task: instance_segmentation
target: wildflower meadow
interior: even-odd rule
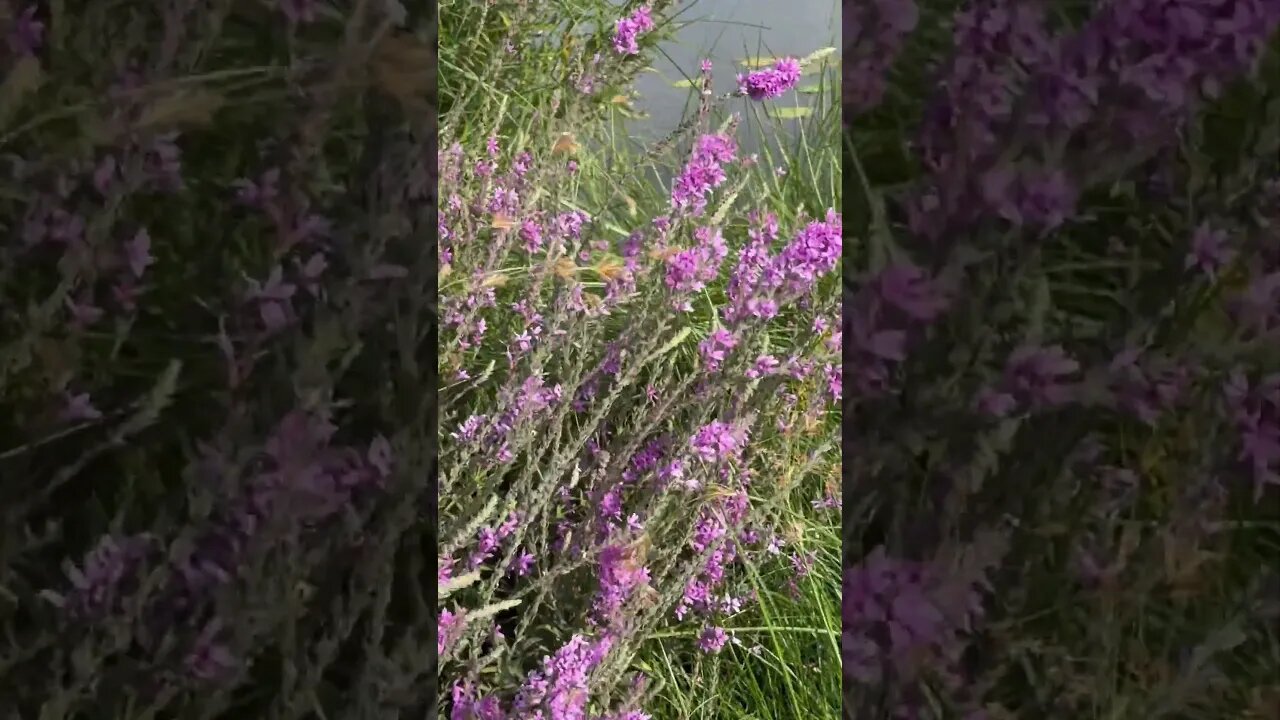
[[[1280,4],[1271,0],[968,1],[857,0],[844,5],[842,89],[846,210],[843,268],[843,529],[842,660],[845,718],[1280,718],[1280,334],[1280,224]]]

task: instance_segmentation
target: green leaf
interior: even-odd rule
[[[839,60],[827,61],[816,62],[802,67],[801,76],[810,76],[819,74],[823,72],[828,68],[834,66],[839,67]]]
[[[802,66],[808,66],[834,54],[838,50],[833,45],[816,50],[799,61]]]
[[[19,110],[25,98],[38,89],[42,81],[42,74],[39,62],[34,56],[24,56],[15,63],[0,85],[0,127],[7,125],[12,116]]]
[[[780,119],[797,119],[807,117],[813,114],[813,108],[800,106],[791,106],[789,107],[782,107],[774,108],[769,112],[770,116]]]
[[[117,431],[117,438],[122,440],[137,433],[153,424],[164,409],[168,407],[177,388],[177,383],[182,367],[181,361],[175,359],[171,361],[162,373],[137,412]]]
[[[438,584],[438,598],[443,599],[448,597],[454,593],[472,585],[479,581],[481,575],[477,570],[469,573],[446,581]]]

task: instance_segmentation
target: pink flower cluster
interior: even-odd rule
[[[801,76],[801,67],[798,59],[787,57],[776,61],[771,68],[738,75],[739,91],[754,100],[770,99],[780,97],[797,84]]]
[[[1066,378],[1081,369],[1079,363],[1066,354],[1060,346],[1041,347],[1028,345],[1016,348],[1009,356],[1003,376],[994,387],[983,390],[978,399],[978,406],[983,412],[996,417],[1004,417],[1022,409],[1033,408],[1051,408],[1067,402],[1071,398],[1074,387],[1064,382]]]
[[[718,228],[702,227],[695,230],[695,238],[699,241],[696,246],[678,252],[668,259],[665,283],[678,297],[677,309],[688,312],[691,308],[687,296],[701,291],[718,276],[721,265],[729,252],[723,235]]]
[[[690,444],[695,455],[707,462],[719,462],[737,458],[745,447],[747,436],[746,431],[724,422],[716,420],[699,429],[691,439]]]
[[[637,40],[640,34],[650,31],[655,27],[651,14],[651,9],[647,4],[638,8],[630,15],[617,21],[613,44],[616,52],[621,55],[635,55],[639,53],[639,48]]]
[[[704,211],[707,203],[707,195],[726,180],[726,175],[722,166],[736,159],[737,146],[733,138],[725,134],[708,134],[700,137],[697,141],[691,158],[673,184],[671,195],[672,209],[680,210],[692,208],[692,214],[697,215]]]
[[[834,270],[841,252],[842,219],[839,213],[829,209],[824,220],[810,222],[776,255],[770,255],[769,246],[778,235],[777,218],[771,215],[756,223],[757,227],[749,231],[750,243],[739,255],[739,262],[730,279],[728,287],[729,305],[725,312],[726,320],[736,325],[751,318],[767,320],[775,316],[782,302],[798,300],[809,294],[818,280]]]

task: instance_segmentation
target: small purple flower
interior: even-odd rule
[[[581,635],[575,635],[552,656],[545,657],[539,670],[531,671],[516,696],[512,716],[523,718],[548,718],[552,720],[586,720],[586,706],[591,696],[589,681],[590,674],[606,657],[613,645],[613,639],[607,635],[594,643]]]
[[[130,585],[152,546],[153,538],[144,534],[117,539],[109,535],[103,536],[98,543],[85,557],[80,567],[68,566],[67,573],[73,588],[63,599],[63,608],[73,616],[82,619],[92,619],[115,610],[120,598],[132,589]]]
[[[780,59],[770,68],[741,75],[738,78],[740,92],[755,100],[770,99],[780,97],[797,84],[801,76],[801,67],[797,59],[790,57]]]
[[[843,377],[842,368],[838,367],[834,364],[826,364],[823,368],[823,378],[825,382],[825,388],[827,392],[836,403],[840,402],[843,397]]]
[[[689,441],[695,455],[707,462],[716,462],[736,458],[745,447],[747,436],[746,431],[717,420],[710,423],[699,429]]]
[[[437,654],[441,655],[458,640],[466,625],[465,612],[455,613],[446,608],[441,610],[438,619],[437,644]]]
[[[935,597],[940,589],[937,581],[923,564],[886,557],[882,548],[877,548],[859,564],[845,571],[842,611],[844,670],[846,677],[865,682],[880,682],[885,659],[905,670],[915,656],[932,655],[944,660],[947,647],[955,637],[942,612]]]
[[[845,9],[842,36],[845,44],[846,70],[843,78],[842,99],[856,112],[867,111],[879,103],[886,89],[885,75],[902,48],[904,37],[916,27],[919,19],[919,11],[914,0],[876,0]],[[847,112],[845,123],[851,115]]]
[[[981,390],[976,400],[975,405],[979,412],[994,418],[1003,418],[1008,416],[1017,409],[1017,401],[1011,393],[1001,392],[988,388]]]
[[[1218,271],[1234,259],[1234,252],[1226,246],[1227,236],[1224,230],[1212,228],[1208,223],[1202,223],[1196,229],[1192,237],[1191,249],[1186,258],[1184,266],[1188,269],[1195,269],[1214,279]]]
[[[517,576],[522,577],[529,575],[532,571],[533,567],[536,562],[536,556],[529,552],[525,552],[518,555],[514,562],[514,571]]]
[[[135,278],[141,279],[146,269],[154,263],[154,258],[151,254],[151,239],[147,230],[143,228],[130,240],[125,242],[125,253],[129,267]]]
[[[737,338],[727,330],[720,328],[714,331],[703,341],[699,345],[699,353],[708,370],[713,371],[719,370],[729,351],[736,347],[738,343]]]
[[[737,152],[736,142],[729,135],[709,134],[698,137],[691,158],[679,176],[673,181],[671,195],[672,208],[678,210],[688,209],[695,215],[701,214],[706,207],[708,194],[728,179],[722,166],[733,161]]]
[[[829,209],[824,221],[809,222],[784,248],[776,259],[776,272],[786,277],[787,290],[794,295],[803,295],[809,292],[818,279],[834,270],[840,258],[842,249],[842,218],[834,209]]]
[[[188,673],[195,679],[208,682],[219,680],[225,677],[237,667],[237,662],[227,645],[218,639],[222,632],[221,620],[214,618],[202,631],[184,661],[184,665]]]
[[[780,365],[779,361],[772,355],[764,354],[759,356],[750,368],[745,373],[749,379],[755,379],[776,373]]]
[[[526,251],[532,254],[541,250],[543,245],[541,228],[537,223],[531,220],[526,220],[522,224],[518,232],[519,237],[525,244]]]
[[[1074,212],[1078,192],[1062,170],[1047,170],[1031,176],[1025,184],[1018,211],[1027,224],[1040,228],[1043,233],[1051,231],[1064,223]]]
[[[1037,409],[1053,407],[1069,401],[1072,394],[1072,387],[1063,383],[1064,379],[1079,370],[1079,363],[1070,357],[1058,346],[1043,347],[1023,346],[1013,350],[1007,361],[1004,375],[996,387],[983,390],[978,399],[978,407],[988,414],[998,417],[1006,416],[1019,406]]]
[[[1251,466],[1255,487],[1255,497],[1260,499],[1266,485],[1280,485],[1280,373],[1263,378],[1252,387],[1243,372],[1235,372],[1229,380],[1224,392],[1229,410],[1234,417],[1240,445],[1237,458]]]
[[[248,299],[257,303],[261,319],[268,332],[274,332],[284,327],[292,319],[293,309],[291,299],[296,292],[296,286],[283,280],[283,272],[281,266],[277,265],[273,269],[266,282],[262,283],[251,280]]]
[[[643,5],[635,10],[630,16],[618,20],[616,26],[613,42],[614,50],[621,55],[635,55],[639,53],[639,47],[637,41],[640,34],[650,31],[655,27],[651,14],[651,8],[647,5]]]
[[[925,272],[916,266],[905,263],[898,263],[885,268],[876,278],[877,293],[884,302],[902,312],[915,321],[924,322],[932,322],[945,310],[948,302]]]
[[[596,619],[605,625],[616,621],[618,612],[637,589],[647,585],[650,581],[650,573],[648,568],[640,564],[628,548],[610,544],[601,550],[599,558],[599,589],[593,605]]]
[[[570,211],[556,216],[554,223],[555,229],[559,236],[563,238],[568,238],[577,239],[581,237],[583,226],[591,219],[586,213],[581,211]]]
[[[457,562],[456,558],[447,556],[438,558],[438,583],[443,584],[453,578],[453,567]]]
[[[729,638],[727,633],[724,629],[719,627],[710,626],[703,629],[699,637],[698,646],[704,652],[710,654],[715,654],[720,652],[727,643]]]
[[[92,404],[89,393],[81,393],[77,394],[66,394],[64,406],[60,416],[64,422],[74,422],[101,419],[102,413]]]
[[[1132,414],[1144,423],[1154,426],[1161,413],[1171,408],[1186,390],[1190,379],[1189,373],[1185,368],[1142,358],[1140,349],[1129,349],[1118,354],[1110,364],[1108,387],[1113,394],[1116,407]]]
[[[1078,193],[1064,172],[1060,170],[1020,171],[1012,166],[1001,165],[984,174],[981,180],[981,190],[983,199],[993,211],[1016,226],[1028,226],[1040,229],[1043,234],[1058,227],[1073,214]]]
[[[667,272],[664,280],[666,285],[676,296],[677,309],[688,312],[691,308],[688,296],[701,291],[718,276],[721,264],[728,254],[727,244],[719,228],[699,227],[694,232],[695,238],[700,242],[697,246],[677,252],[666,261]]]

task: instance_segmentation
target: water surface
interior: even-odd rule
[[[714,93],[721,94],[737,89],[736,75],[746,69],[740,61],[749,57],[805,56],[823,47],[838,46],[840,11],[837,0],[695,0],[678,15],[676,22],[684,25],[672,40],[663,44],[653,61],[654,72],[643,73],[634,84],[640,96],[634,106],[649,117],[628,121],[627,130],[636,139],[649,140],[661,138],[672,132],[696,105],[693,90],[672,85],[682,79],[698,77],[700,61],[708,57],[713,61]],[[808,104],[812,99],[804,94],[790,93],[777,102]],[[748,135],[739,139],[748,151],[758,146],[757,139]],[[807,76],[800,86],[816,83],[816,77]]]

